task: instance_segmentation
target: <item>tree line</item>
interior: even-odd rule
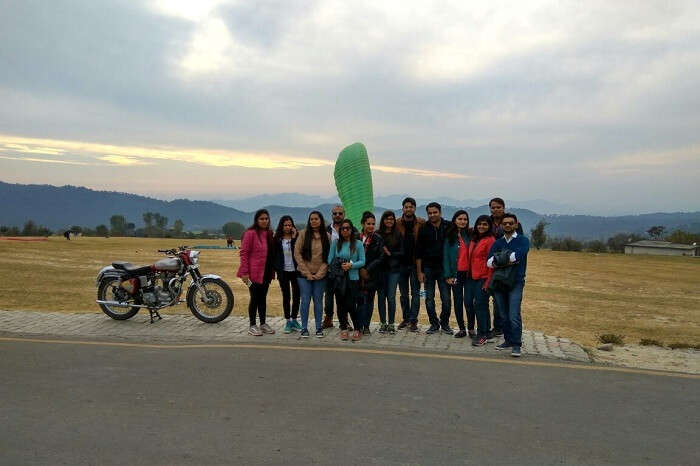
[[[180,219],[176,219],[170,228],[168,218],[156,212],[145,212],[142,217],[144,226],[137,228],[134,222],[129,222],[124,215],[117,214],[110,216],[109,225],[101,224],[94,227],[75,225],[55,231],[37,224],[32,220],[28,220],[22,228],[15,226],[0,226],[0,236],[41,236],[46,237],[54,234],[62,235],[66,232],[76,235],[98,237],[107,237],[111,236],[128,237],[182,238],[219,238],[223,236],[231,236],[239,241],[245,229],[244,225],[233,221],[225,223],[220,229],[205,229],[201,231],[186,231],[184,222]]]
[[[582,241],[569,237],[550,237],[546,232],[547,221],[541,220],[531,231],[531,242],[536,249],[547,248],[556,251],[585,251],[599,253],[624,253],[624,248],[626,244],[646,239],[659,240],[665,240],[673,243],[686,244],[700,243],[700,234],[680,230],[676,230],[665,236],[666,228],[660,225],[650,227],[646,232],[648,236],[646,237],[636,233],[620,233],[610,237],[606,241],[600,240]]]

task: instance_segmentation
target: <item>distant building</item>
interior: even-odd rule
[[[631,243],[625,245],[625,254],[646,254],[655,255],[678,256],[700,256],[700,248],[697,244],[689,245],[669,242],[665,241],[643,240]]]

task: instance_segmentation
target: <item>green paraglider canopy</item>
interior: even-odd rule
[[[361,143],[354,143],[341,151],[336,162],[334,173],[335,182],[339,197],[346,211],[346,215],[359,230],[363,211],[374,211],[372,179],[368,156],[365,146]]]

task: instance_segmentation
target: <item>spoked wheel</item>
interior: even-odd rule
[[[225,319],[231,312],[233,308],[234,302],[233,292],[230,288],[223,280],[219,279],[205,277],[201,280],[202,290],[195,285],[190,287],[187,294],[187,304],[193,315],[204,322],[209,323],[216,323]]]
[[[100,282],[97,293],[97,299],[103,301],[115,301],[129,303],[134,303],[133,297],[129,296],[127,292],[119,287],[119,278],[107,277]],[[110,317],[116,320],[126,320],[137,314],[140,308],[133,306],[122,307],[120,306],[112,306],[104,304],[99,304],[102,311]]]

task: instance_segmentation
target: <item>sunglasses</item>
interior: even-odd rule
[[[333,212],[332,215],[335,216],[341,216],[344,214],[341,212]]]
[[[347,226],[343,226],[345,227],[341,227],[341,230],[347,231],[351,230],[351,228]]]

